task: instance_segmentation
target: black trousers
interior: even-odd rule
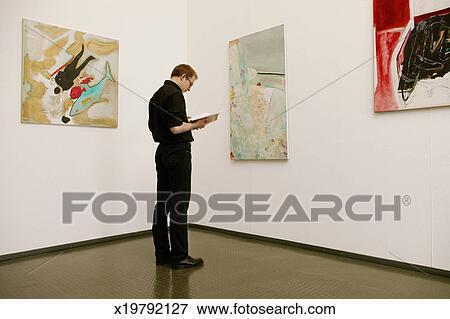
[[[155,159],[157,175],[157,201],[154,212],[152,233],[155,249],[155,255],[157,259],[165,259],[170,258],[176,261],[184,259],[188,254],[188,239],[187,214],[191,193],[191,173],[192,169],[191,158],[191,147],[190,143],[180,143],[170,145],[160,144],[156,150]],[[170,220],[170,241],[169,243],[167,216]]]

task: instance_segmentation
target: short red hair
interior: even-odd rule
[[[198,78],[198,76],[195,70],[190,66],[186,64],[180,64],[175,67],[172,72],[171,77],[179,77],[183,75],[184,73],[188,78],[193,77]]]

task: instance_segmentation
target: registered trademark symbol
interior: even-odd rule
[[[402,202],[404,206],[408,206],[412,204],[411,203],[412,200],[410,195],[404,195],[402,198]]]

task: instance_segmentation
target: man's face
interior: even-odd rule
[[[183,74],[181,77],[182,89],[183,93],[190,91],[193,85],[196,80],[196,78],[194,77],[189,77]]]

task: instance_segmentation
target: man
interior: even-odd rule
[[[82,44],[81,50],[73,59],[53,73],[52,76],[57,72],[55,78],[55,82],[59,85],[54,90],[54,94],[60,94],[61,90],[66,91],[70,89],[73,85],[75,80],[90,61],[96,58],[90,55],[78,68],[77,65],[84,52],[84,45]]]
[[[198,77],[193,68],[185,64],[180,64],[172,72],[170,80],[166,80],[161,88],[154,94],[149,103],[149,115],[148,126],[155,142],[159,143],[155,156],[157,176],[157,203],[154,211],[152,231],[157,265],[164,265],[171,262],[173,269],[190,268],[200,266],[204,263],[201,258],[192,258],[188,253],[188,243],[187,212],[189,204],[191,188],[191,147],[190,143],[194,140],[191,133],[192,129],[201,129],[208,123],[204,120],[189,123],[186,111],[186,106],[183,93],[189,92]],[[168,233],[167,216],[170,216],[170,243]]]

